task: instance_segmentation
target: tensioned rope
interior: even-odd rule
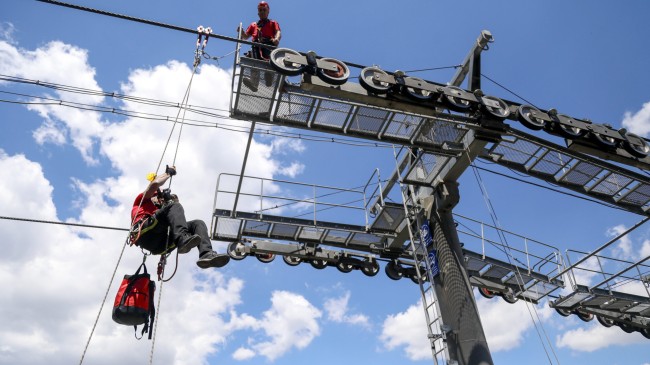
[[[153,326],[152,345],[150,350],[149,365],[153,364],[153,358],[156,340],[157,328],[159,322],[160,314],[161,301],[163,289],[163,284],[171,279],[175,274],[178,266],[178,250],[176,250],[176,261],[174,271],[168,279],[164,280],[164,270],[167,256],[170,254],[166,252],[162,254],[161,259],[162,267],[160,275],[160,285],[157,303],[157,315]],[[176,119],[168,138],[156,171],[157,174],[172,136],[180,114],[183,110],[183,116],[179,130],[177,142],[172,164],[175,168],[175,165],[181,138],[186,110],[185,108],[181,107],[178,112]],[[200,62],[200,55],[197,53],[195,60],[191,77],[183,99],[182,105],[188,104],[192,83],[197,69]],[[167,244],[165,251],[169,250],[169,231],[168,234]],[[169,187],[171,187],[173,176],[172,176],[169,183]]]
[[[91,331],[81,356],[79,364],[82,364],[95,330],[112,284],[126,247],[129,241],[130,229],[129,232],[122,248],[107,288]],[[158,319],[160,314],[160,305],[163,286],[161,281],[158,300],[158,315],[156,318],[153,330],[152,341],[152,346],[150,351],[149,364],[153,364],[153,357]],[[156,169],[156,173],[157,175],[168,147],[181,111],[183,108],[178,111],[176,118],[164,147],[162,154]],[[198,64],[195,62],[191,77],[183,99],[183,104],[185,104],[189,98],[189,93]],[[180,137],[182,129],[182,122],[179,133],[179,137],[177,143],[180,143]],[[141,199],[140,206],[143,204],[144,199]],[[174,156],[174,164],[176,157],[176,153]],[[146,259],[146,253],[143,260]],[[176,152],[177,154],[178,149],[177,147]]]
[[[535,305],[524,297],[524,302],[525,304],[545,353],[547,357],[549,364],[554,364],[547,348],[548,346],[557,364],[560,364],[559,360],[552,343],[545,329]],[[474,162],[469,165],[471,166],[484,199],[494,226],[498,228],[497,233],[502,244],[509,252],[511,249],[504,234],[501,230],[501,226],[494,207],[489,196],[485,185],[478,169],[476,168]],[[520,291],[524,292],[524,282],[523,277],[519,269],[518,265],[513,265],[515,267],[517,279],[516,283]],[[511,254],[507,252],[506,256],[510,264],[512,265],[511,258]],[[468,159],[471,161],[469,154],[467,154]],[[545,340],[541,337],[544,336]]]
[[[108,16],[141,23],[189,33],[196,34],[196,30],[173,25],[130,16],[87,7],[53,0],[36,0],[36,1],[70,8]],[[275,48],[275,46],[243,40],[237,38],[211,33],[209,37],[237,43],[257,46],[271,49]],[[349,66],[359,68],[365,68],[365,66],[351,62],[341,61]]]

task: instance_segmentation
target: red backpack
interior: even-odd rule
[[[149,332],[148,339],[152,338],[151,326],[153,325],[155,313],[154,302],[155,283],[151,281],[144,262],[133,275],[125,275],[115,299],[112,315],[113,320],[119,324],[128,325],[133,325],[136,332],[136,338],[141,339],[137,337],[137,326],[144,323],[144,328],[142,329],[141,336],[145,333]],[[139,274],[142,268],[144,268],[143,274]]]

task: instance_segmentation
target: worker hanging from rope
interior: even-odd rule
[[[246,40],[251,37],[253,42],[274,46],[278,47],[281,37],[280,24],[276,21],[268,18],[270,10],[269,4],[265,1],[261,1],[258,5],[258,14],[260,19],[256,22],[252,22],[245,31],[239,28],[237,29],[242,39]],[[272,49],[258,46],[253,46],[248,56],[257,59],[267,61],[269,60]],[[258,90],[260,74],[257,70],[252,70],[250,77],[244,76],[242,82],[255,93]],[[274,74],[270,72],[264,72],[265,85],[269,87],[272,85]]]
[[[153,254],[165,255],[175,247],[180,255],[187,253],[193,248],[198,246],[199,259],[196,263],[200,268],[221,267],[229,263],[229,256],[224,254],[218,254],[213,250],[205,221],[199,220],[186,221],[184,209],[175,194],[171,194],[169,189],[159,190],[171,176],[176,175],[176,168],[168,166],[165,173],[158,176],[152,173],[148,175],[149,184],[144,192],[137,195],[133,204],[131,215],[133,224],[132,223],[131,243],[149,251]],[[168,228],[170,232],[168,237]]]

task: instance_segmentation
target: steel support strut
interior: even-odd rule
[[[464,264],[462,251],[451,210],[459,202],[458,183],[454,182],[447,182],[438,186],[433,192],[433,198],[431,206],[427,213],[433,235],[434,248],[436,249],[440,273],[434,280],[435,292],[439,302],[442,321],[449,330],[446,337],[449,359],[449,364],[468,365],[494,365],[491,356],[482,326],[477,306]]]

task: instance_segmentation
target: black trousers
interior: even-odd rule
[[[184,210],[180,203],[173,202],[159,209],[143,223],[140,236],[135,244],[149,251],[153,254],[160,254],[172,248],[177,246],[179,238],[188,234],[196,234],[201,237],[201,241],[198,247],[199,251],[199,256],[213,249],[212,248],[207,226],[203,220],[196,220],[186,221]],[[168,238],[168,228],[171,233]]]

